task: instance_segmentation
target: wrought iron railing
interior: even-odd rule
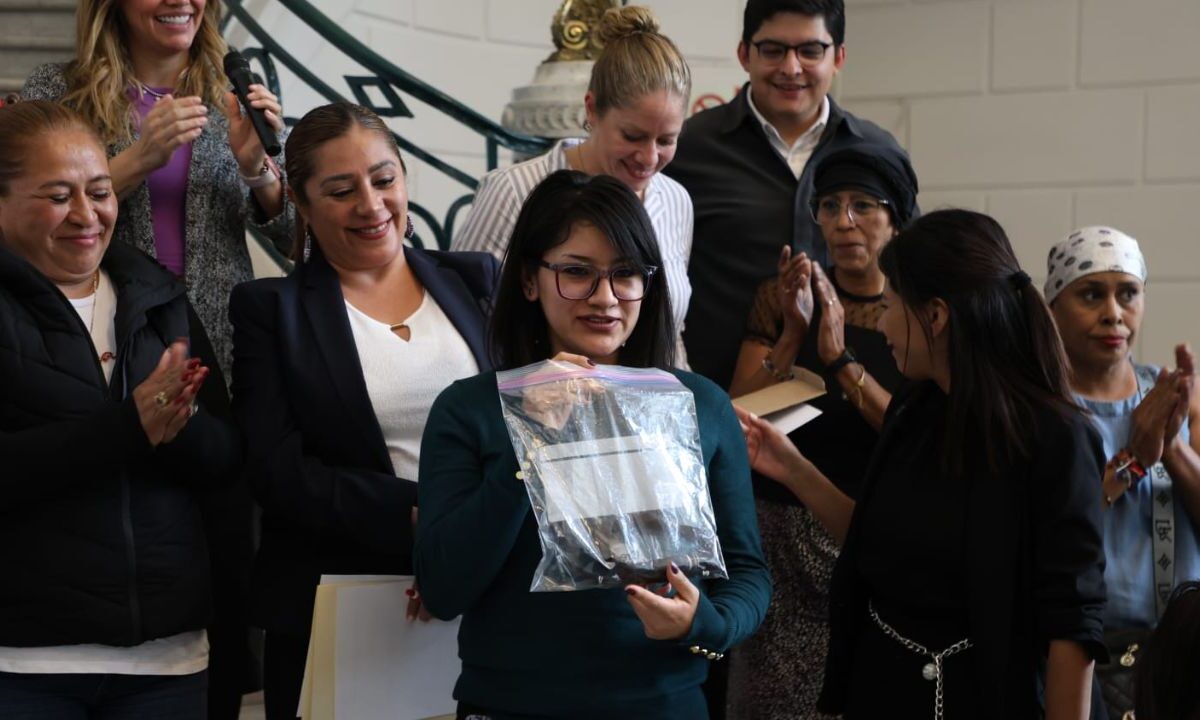
[[[276,61],[285,67],[310,88],[330,102],[350,100],[370,108],[384,118],[413,117],[413,113],[401,98],[397,91],[420,101],[482,137],[488,170],[497,168],[500,147],[525,155],[537,155],[548,149],[552,141],[514,133],[396,66],[344,30],[306,0],[274,0],[346,56],[370,73],[365,75],[345,75],[340,78],[354,96],[349,98],[295,57],[264,30],[241,0],[225,0],[227,12],[222,24],[222,32],[227,36],[235,20],[260,46],[241,49],[252,63],[260,64],[265,84],[283,101]],[[410,199],[409,211],[429,229],[437,248],[448,249],[458,213],[471,202],[479,179],[429,152],[400,133],[393,132],[399,146],[409,156],[421,161],[460,184],[468,191],[451,202],[441,220],[427,207]],[[264,237],[255,237],[268,253],[282,268],[288,263]],[[380,106],[368,92],[375,89],[387,104]],[[414,244],[424,246],[419,225]],[[285,115],[284,122],[293,126],[298,118]]]

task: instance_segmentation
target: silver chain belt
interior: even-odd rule
[[[883,633],[907,649],[917,654],[930,658],[932,662],[925,664],[922,669],[922,678],[935,681],[935,693],[934,716],[935,720],[942,720],[944,714],[943,667],[944,660],[973,646],[972,640],[965,638],[936,653],[916,642],[904,637],[882,619],[870,602],[868,608],[870,617]]]

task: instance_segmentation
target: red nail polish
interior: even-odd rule
[[[673,561],[670,565],[670,569],[673,574],[679,574],[680,572],[679,568]]]
[[[405,595],[411,598],[415,596],[415,591],[410,588],[405,590]]]
[[[636,594],[636,590],[632,587],[628,587],[624,590],[628,595],[632,596]]]

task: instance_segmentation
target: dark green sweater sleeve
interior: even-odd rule
[[[515,457],[503,451],[508,439],[495,436],[505,432],[492,373],[455,383],[440,394],[432,407],[423,435],[420,456],[418,494],[419,511],[414,563],[423,602],[432,615],[446,620],[457,616],[476,604],[508,559],[530,507],[524,483],[516,477]]]
[[[714,432],[718,443],[707,468],[709,488],[723,554],[729,579],[709,581],[701,598],[691,631],[680,643],[686,646],[698,645],[710,651],[723,652],[745,640],[755,632],[765,616],[772,590],[771,578],[763,555],[752,491],[748,458],[744,437],[728,396],[712,382],[694,375],[680,373],[681,379],[693,390],[703,437]]]
[[[415,566],[423,600],[432,614],[442,618],[452,618],[475,606],[507,563],[531,509],[524,483],[516,477],[517,466],[496,396],[494,373],[452,384],[434,403],[422,439]],[[694,394],[705,447],[710,494],[729,579],[706,582],[691,634],[682,643],[722,652],[750,636],[762,621],[770,598],[771,582],[761,550],[744,439],[727,395],[712,383],[692,374],[679,374]]]

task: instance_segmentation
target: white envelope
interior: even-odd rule
[[[733,400],[736,405],[768,421],[786,435],[820,415],[821,411],[808,404],[809,401],[826,393],[824,379],[801,367],[793,367],[794,378],[741,396]]]

